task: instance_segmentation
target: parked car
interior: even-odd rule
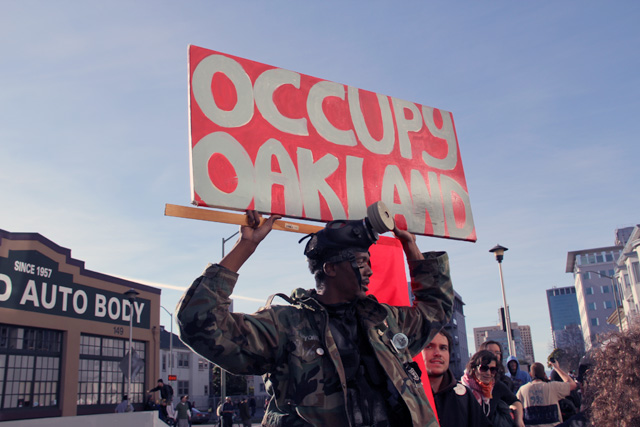
[[[210,414],[207,412],[203,412],[195,408],[191,408],[191,420],[192,424],[202,424],[207,423],[209,422]]]

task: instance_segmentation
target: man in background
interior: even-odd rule
[[[511,390],[515,394],[520,388],[520,387],[530,382],[531,382],[531,376],[525,371],[521,370],[518,360],[515,356],[510,356],[507,360],[507,364],[508,372],[505,374],[512,379],[513,384]]]
[[[450,360],[450,350],[452,346],[452,338],[447,331],[441,330],[427,346],[423,349],[422,353],[433,393],[437,414],[441,427],[483,427],[492,425],[483,413],[481,407],[466,386],[458,382],[449,368]]]

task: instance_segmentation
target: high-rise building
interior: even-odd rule
[[[575,287],[570,285],[569,287],[554,288],[546,290],[550,318],[552,335],[554,348],[574,348],[580,353],[584,352],[584,343],[580,326],[581,322]]]
[[[457,379],[463,375],[465,367],[469,359],[469,354],[466,330],[466,324],[463,309],[464,303],[460,295],[454,291],[455,295],[454,300],[454,308],[452,318],[445,328],[451,335],[453,339],[453,349],[450,349],[450,368]]]
[[[462,377],[467,363],[469,359],[469,352],[465,318],[463,309],[464,303],[461,296],[454,290],[454,302],[453,313],[449,322],[443,328],[449,332],[453,339],[453,347],[450,351],[450,368],[456,378]],[[411,284],[408,282],[409,295],[411,304],[413,303],[414,297],[411,291]]]
[[[580,317],[585,349],[588,350],[598,342],[598,336],[617,328],[606,322],[617,306],[614,287],[616,262],[622,250],[622,246],[611,246],[597,248],[574,251],[569,252],[567,257],[566,272],[574,274],[574,284]]]
[[[529,325],[518,325],[518,323],[512,322],[513,337],[516,349],[516,355],[519,361],[529,365],[533,364],[535,360],[531,334]],[[500,343],[503,350],[503,361],[506,361],[510,355],[507,334],[499,324],[495,326],[491,326],[474,328],[474,338],[476,351],[478,351],[482,343],[489,340],[492,340]]]

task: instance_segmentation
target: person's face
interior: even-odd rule
[[[359,270],[361,277],[361,285],[359,284],[351,263],[346,261],[334,264],[338,288],[337,289],[345,301],[349,301],[366,296],[371,275],[373,274],[371,267],[369,253],[365,252],[355,252],[355,262]]]
[[[517,368],[517,363],[514,361],[510,361],[507,365],[510,371],[511,372],[515,372]]]
[[[500,350],[500,347],[496,344],[490,344],[485,348],[489,351],[493,353],[497,357],[500,362],[502,361],[502,354]]]
[[[497,366],[496,361],[492,361],[488,364],[481,364],[476,366],[475,370],[476,374],[476,378],[483,383],[488,384],[492,382],[496,374],[497,370]]]
[[[439,333],[434,338],[423,350],[422,353],[427,371],[429,376],[443,376],[449,367],[450,359],[448,340],[445,336]]]

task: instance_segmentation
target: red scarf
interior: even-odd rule
[[[470,375],[466,370],[464,374],[460,381],[465,385],[470,388],[476,399],[481,406],[483,403],[487,404],[492,397],[492,390],[496,381],[494,379],[489,385],[477,380],[474,375]]]

